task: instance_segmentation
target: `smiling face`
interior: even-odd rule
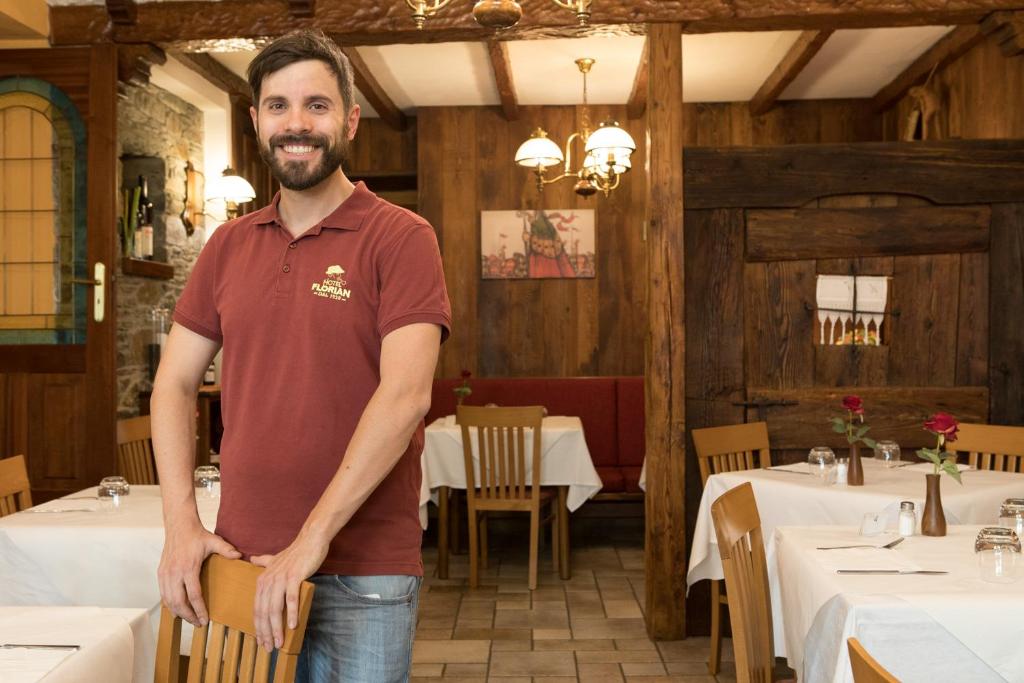
[[[261,155],[276,179],[288,190],[301,191],[315,187],[337,171],[347,157],[359,118],[359,106],[353,104],[347,112],[335,76],[324,62],[317,60],[306,60],[293,63],[267,75],[262,82],[258,107],[251,110],[259,141]]]

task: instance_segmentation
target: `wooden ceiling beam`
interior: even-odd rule
[[[255,39],[278,36],[300,27],[319,27],[347,45],[438,42],[495,38],[494,32],[475,23],[470,12],[452,6],[428,20],[425,29],[416,30],[405,3],[364,0],[338,0],[317,5],[315,19],[298,17],[288,12],[295,0],[222,0],[218,2],[183,0],[176,2],[148,2],[136,4],[136,22],[130,25],[113,24],[104,5],[50,6],[51,42],[57,46],[107,41],[163,44],[181,41],[214,41],[244,38]],[[607,32],[644,34],[644,23],[683,23],[685,33],[704,33],[724,31],[803,30],[976,23],[994,11],[1024,9],[1024,0],[916,0],[912,3],[887,0],[782,0],[738,3],[733,0],[703,0],[699,2],[648,0],[626,3],[596,3],[589,28],[575,27],[573,15],[548,0],[523,0],[524,18],[517,26],[502,32],[500,40],[578,36]]]
[[[123,83],[143,86],[148,84],[150,79],[152,66],[166,63],[167,56],[163,50],[152,44],[117,45],[118,75],[118,80]]]
[[[408,124],[407,118],[404,114],[395,104],[371,72],[365,61],[354,47],[342,47],[342,50],[348,58],[352,66],[355,85],[378,114],[383,121],[396,130],[400,131],[405,130]]]
[[[219,89],[224,90],[232,99],[251,104],[251,91],[246,80],[237,75],[210,55],[205,53],[193,53],[173,52],[172,56],[179,61],[186,67],[200,76]]]
[[[137,15],[137,7],[134,0],[105,0],[105,5],[106,11],[112,23],[119,26],[129,26],[135,23]]]
[[[506,120],[513,121],[518,119],[519,115],[518,102],[509,59],[507,43],[493,40],[488,40],[487,47],[490,60],[500,101]]]
[[[965,25],[956,28],[948,33],[924,53],[891,82],[879,90],[873,98],[874,111],[882,111],[896,104],[907,92],[912,87],[926,80],[933,71],[941,69],[957,59],[983,40],[985,36],[978,25]]]
[[[980,26],[983,33],[996,41],[1005,57],[1012,57],[1024,54],[1024,12],[1001,11],[992,13],[981,22]]]
[[[288,0],[288,11],[291,16],[302,18],[312,18],[315,14],[315,0]]]
[[[776,103],[778,98],[786,88],[799,74],[819,51],[832,34],[832,30],[803,31],[750,101],[750,112],[756,116],[767,113]]]
[[[648,90],[648,65],[649,61],[648,48],[648,41],[645,37],[644,45],[641,53],[641,58],[635,75],[631,93],[627,102],[627,116],[631,119],[637,119],[643,116],[646,110]]]

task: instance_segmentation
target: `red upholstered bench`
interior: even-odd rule
[[[471,395],[464,401],[468,405],[483,405],[494,403],[501,406],[544,405],[551,415],[577,416],[581,419],[588,448],[603,485],[599,498],[632,498],[642,494],[638,484],[644,457],[644,400],[643,377],[563,377],[559,378],[474,378],[470,380]],[[453,388],[461,384],[462,379],[435,379],[433,385],[432,404],[426,418],[427,424],[440,417],[455,413],[456,398]]]

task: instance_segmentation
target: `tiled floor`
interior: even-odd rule
[[[549,554],[543,554],[539,587],[532,594],[527,588],[526,543],[517,551],[514,547],[503,557],[493,557],[478,589],[468,589],[468,561],[465,555],[451,557],[450,578],[444,581],[428,575],[436,568],[436,551],[424,550],[426,577],[421,595],[411,683],[435,681],[534,683],[681,681],[695,683],[735,680],[730,641],[725,641],[723,671],[717,678],[707,675],[708,638],[656,643],[648,640],[643,621],[644,573],[642,548],[622,545],[573,549],[573,577],[562,582],[552,570]]]

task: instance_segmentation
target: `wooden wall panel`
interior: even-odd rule
[[[1005,57],[991,36],[948,66],[935,73],[930,84],[939,93],[941,104],[937,119],[938,139],[1024,138],[1024,57]],[[911,111],[912,102],[905,96],[898,104],[885,112],[882,117],[884,140],[898,140],[904,117]]]
[[[353,140],[346,169],[355,174],[368,172],[378,174],[416,173],[417,164],[417,146],[416,142],[417,128],[414,117],[410,117],[410,123],[405,130],[399,131],[378,118],[362,118],[359,123],[356,134]]]
[[[998,205],[994,207],[992,229],[992,249],[990,255],[990,313],[989,317],[990,337],[989,342],[990,356],[989,367],[991,394],[991,421],[996,424],[1024,424],[1024,339],[1022,317],[1024,313],[1024,203]]]
[[[912,449],[933,444],[932,437],[922,429],[923,420],[937,411],[946,411],[966,422],[987,422],[989,395],[988,387],[887,387],[860,387],[857,392],[864,400],[872,437],[894,439],[909,453]],[[773,408],[768,424],[770,440],[773,450],[800,449],[804,456],[809,445],[825,445],[835,449],[847,450],[848,446],[843,435],[833,433],[827,420],[829,416],[841,416],[841,401],[846,392],[842,389],[816,388],[785,390],[751,387],[748,392],[752,397],[797,401],[797,405]]]
[[[817,324],[814,316],[816,277],[816,263],[812,260],[765,263],[746,263],[744,276],[745,305],[744,318],[745,322],[746,374],[748,385],[774,387],[779,389],[812,386],[814,382],[814,361],[812,340],[817,331]]]
[[[890,294],[894,316],[891,325],[891,340],[889,360],[889,383],[894,385],[913,386],[954,386],[956,375],[957,312],[959,307],[960,257],[957,253],[947,255],[898,257],[894,259],[894,271]]]

